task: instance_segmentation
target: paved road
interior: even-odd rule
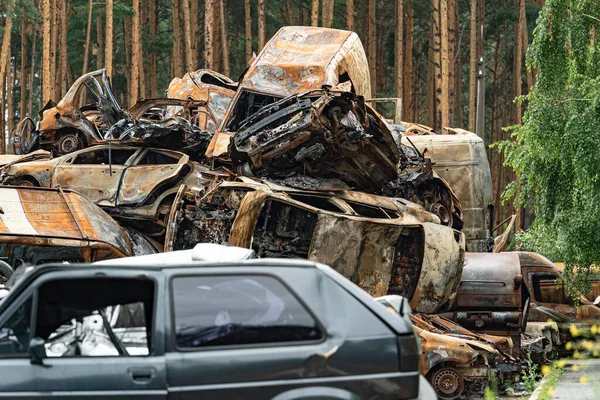
[[[555,388],[554,394],[552,398],[556,400],[569,400],[573,399],[580,400],[595,400],[600,399],[600,359],[591,359],[587,360],[573,360],[569,362],[572,366],[565,366],[562,379]]]

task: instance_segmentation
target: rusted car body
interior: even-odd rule
[[[187,100],[200,103],[196,110],[192,120],[192,123],[201,129],[213,134],[224,119],[225,113],[237,89],[237,84],[227,77],[214,71],[203,69],[185,74],[183,78],[174,78],[169,85],[167,92],[167,98]],[[166,111],[166,116],[173,116],[178,114],[181,110],[178,106],[172,105]]]
[[[71,190],[16,187],[0,187],[0,260],[6,262],[14,269],[25,263],[36,265],[49,262],[90,262],[107,259],[125,257],[134,255],[134,245],[128,233],[101,209],[81,195]]]
[[[201,185],[180,191],[168,223],[164,251],[190,248],[199,242],[226,244],[254,249],[259,257],[297,257],[326,263],[373,295],[399,294],[409,299],[413,310],[431,313],[446,310],[456,289],[463,265],[464,242],[462,233],[440,224],[439,218],[411,202],[345,190],[322,191],[293,188],[267,181],[242,177],[237,181],[214,182],[207,187]]]
[[[526,320],[527,302],[523,293],[523,279],[519,257],[514,253],[475,253],[467,252],[465,256],[465,263],[456,295],[450,312],[444,315],[464,327],[477,333],[482,333],[500,336],[510,337],[515,344],[514,355],[519,357],[521,332],[525,330]]]
[[[172,202],[182,182],[193,186],[203,180],[202,173],[206,169],[197,163],[190,161],[188,155],[170,150],[139,147],[110,145],[98,145],[63,156],[41,161],[23,162],[5,166],[0,174],[1,183],[24,186],[57,187],[74,190],[84,195],[91,201],[102,207],[115,217],[127,220],[150,220],[164,227],[164,219],[169,213]]]
[[[353,32],[315,27],[288,26],[280,29],[265,46],[245,73],[237,91],[225,115],[225,120],[215,135],[206,155],[212,157],[227,156],[230,138],[239,129],[242,122],[262,108],[289,96],[302,94],[325,87],[332,88],[342,88],[364,98],[370,97],[371,91],[368,64],[363,47],[357,34]]]
[[[595,294],[591,299],[581,293],[579,297],[580,303],[576,308],[571,296],[569,296],[560,280],[563,272],[558,266],[540,254],[528,252],[517,252],[520,262],[524,282],[530,302],[528,321],[545,322],[551,319],[557,322],[567,322],[600,321],[600,308],[593,304]],[[597,286],[598,281],[594,279],[593,286]]]
[[[490,207],[493,202],[491,174],[484,141],[473,133],[457,129],[448,129],[451,134],[439,135],[431,128],[418,124],[403,123],[393,126],[394,130],[401,135],[401,142],[408,146],[413,144],[421,153],[426,151],[434,166],[435,170],[449,185],[460,200],[463,216],[464,225],[463,230],[467,239],[467,250],[473,252],[486,252],[491,251],[492,242],[491,237],[491,216]]]
[[[429,379],[437,394],[440,399],[454,399],[461,398],[468,393],[481,396],[488,385],[488,380],[493,370],[501,385],[505,382],[509,382],[518,373],[520,366],[511,355],[513,344],[510,338],[488,335],[481,335],[468,330],[442,317],[433,315],[412,314],[410,318],[421,341],[423,350],[420,363],[421,373]]]

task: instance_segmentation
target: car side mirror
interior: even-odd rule
[[[31,364],[36,365],[44,366],[45,367],[49,367],[42,362],[46,356],[45,346],[45,342],[42,338],[38,337],[33,337],[29,343],[29,353]]]

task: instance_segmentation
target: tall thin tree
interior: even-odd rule
[[[113,0],[106,0],[106,23],[105,46],[105,67],[107,71],[108,76],[112,78],[113,58]]]
[[[319,0],[312,0],[311,15],[311,26],[318,26],[319,8]]]
[[[245,41],[246,63],[249,62],[252,56],[252,27],[251,4],[251,0],[244,0],[245,20]]]
[[[130,67],[131,73],[129,96],[129,106],[133,105],[137,102],[139,93],[139,76],[141,56],[140,51],[140,13],[139,0],[132,0],[132,7],[133,11],[131,29],[132,44],[131,57],[131,65]]]
[[[441,102],[440,109],[441,120],[440,125],[441,130],[440,133],[444,133],[444,127],[449,126],[449,109],[450,99],[449,95],[450,88],[449,81],[451,74],[449,56],[449,40],[448,11],[448,0],[440,0],[441,44],[441,94],[440,98]]]
[[[225,5],[225,0],[220,0],[220,18],[222,38],[223,49],[222,53],[223,73],[227,76],[231,75],[230,74],[229,44],[227,24],[227,11]]]
[[[469,123],[468,128],[470,132],[475,132],[476,116],[476,95],[477,91],[476,87],[477,65],[477,52],[478,48],[477,43],[477,0],[470,0],[470,68],[469,93]]]
[[[190,11],[189,4],[189,0],[182,0],[181,2],[183,15],[184,31],[185,60],[185,72],[193,72],[195,54],[192,47],[191,30]]]
[[[83,69],[82,76],[88,72],[89,58],[89,51],[91,38],[92,20],[93,4],[93,0],[89,0],[88,5],[87,26],[86,31],[86,35],[84,47]]]
[[[68,30],[67,28],[69,24],[68,23],[72,8],[72,1],[68,1],[62,4],[64,6],[61,10],[60,20],[61,26],[66,28],[62,29],[61,28],[60,47],[59,67],[60,75],[59,79],[60,85],[60,97],[66,94],[67,88],[68,66],[68,53],[67,42]]]
[[[368,0],[368,12],[367,35],[367,53],[369,65],[371,85],[371,96],[375,98],[376,84],[376,72],[377,74],[376,65],[377,60],[376,55],[376,46],[377,42],[376,37],[376,0]]]
[[[404,85],[403,66],[403,31],[404,27],[403,23],[404,19],[404,4],[403,0],[396,0],[396,14],[395,47],[395,74],[396,92],[396,96],[402,98],[404,94],[404,90],[403,83]],[[404,98],[403,101],[407,101]]]
[[[214,13],[213,0],[205,0],[205,15],[204,32],[205,44],[204,48],[205,54],[205,68],[209,69],[213,69],[213,40],[214,18]]]
[[[266,42],[266,19],[265,0],[258,0],[258,51],[260,52],[264,46]]]
[[[354,5],[354,0],[347,0],[346,3],[346,29],[349,31],[354,31],[354,12],[355,14]]]
[[[51,99],[51,86],[52,84],[50,51],[51,39],[51,19],[50,0],[42,0],[43,33],[42,77],[43,81],[42,88],[42,102],[46,102]]]
[[[7,69],[9,66],[9,60],[8,62],[11,40],[11,35],[13,22],[14,0],[8,0],[3,39],[2,42],[0,58],[0,82],[4,82],[3,81],[7,74]],[[3,85],[1,94],[5,98],[4,87]]]

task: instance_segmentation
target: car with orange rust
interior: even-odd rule
[[[207,170],[199,164],[190,160],[188,155],[172,150],[128,146],[108,145],[98,145],[56,158],[39,161],[16,163],[0,168],[0,182],[5,185],[44,187],[50,188],[55,187],[77,191],[119,219],[153,221],[162,226],[163,218],[169,213],[172,201],[183,182],[192,187],[203,180],[202,173]]]

